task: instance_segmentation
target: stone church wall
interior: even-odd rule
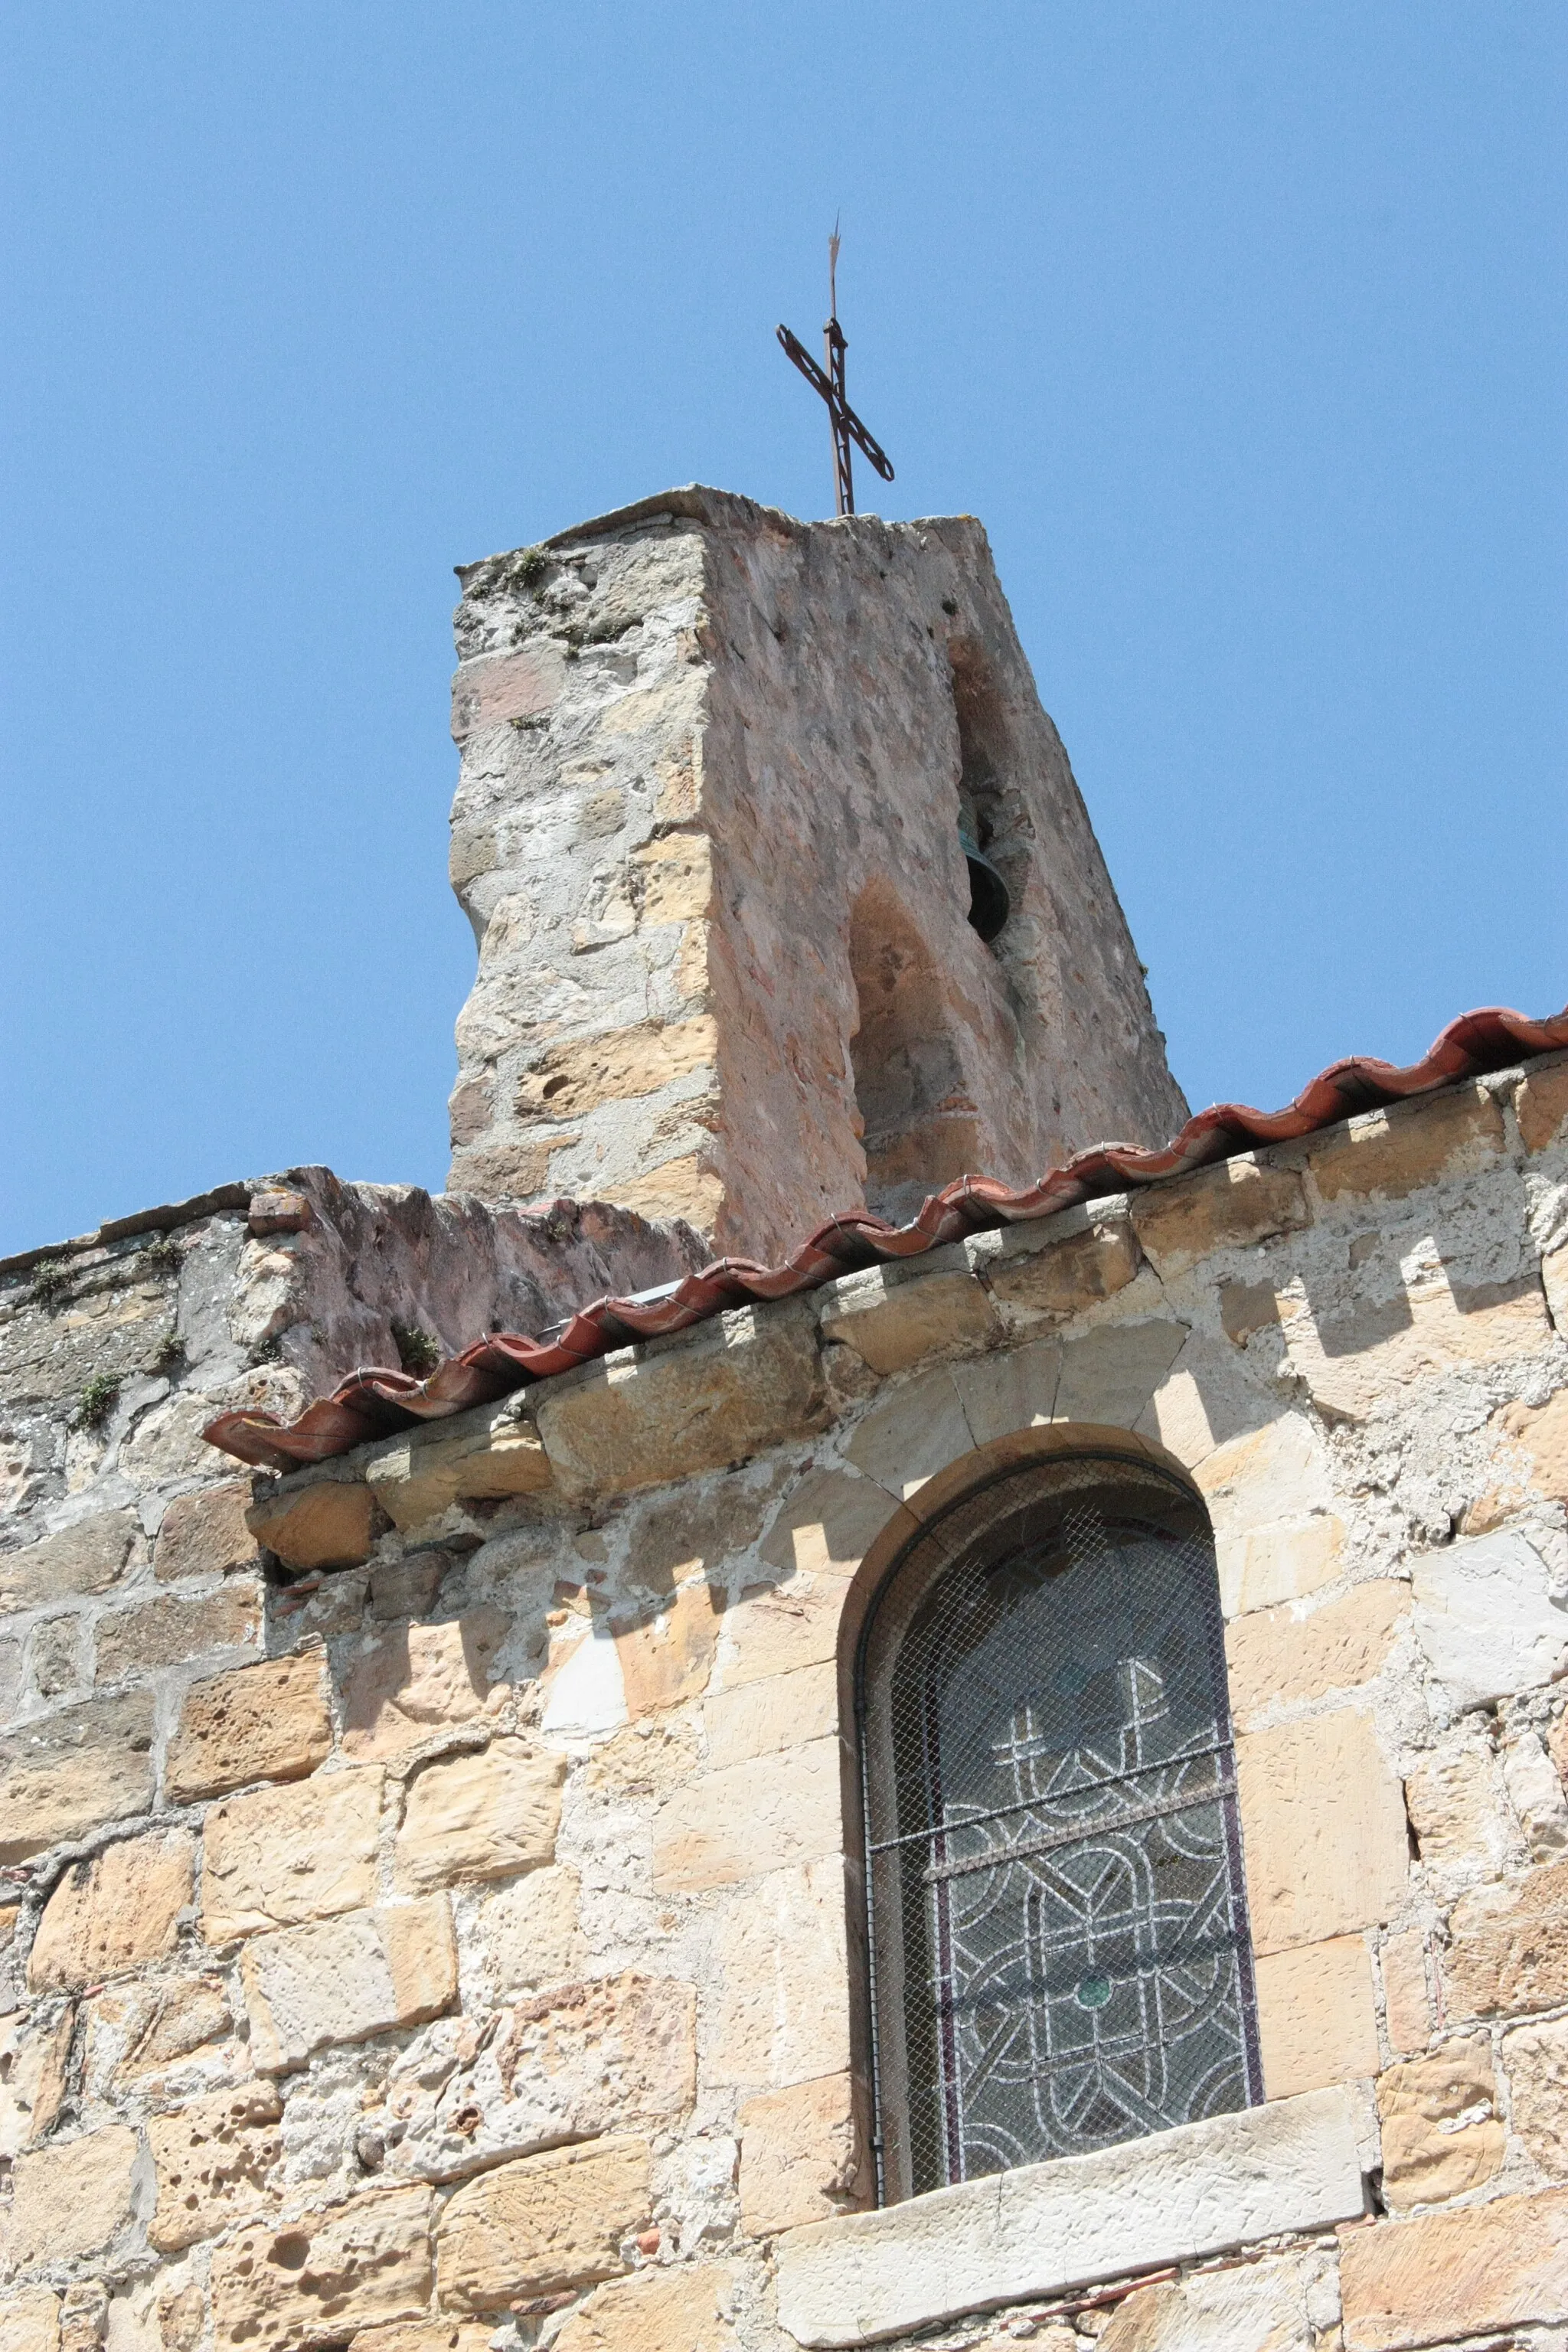
[[[1554,2345],[1568,2315],[1568,1056],[1440,1092],[1164,1186],[972,1241],[701,1327],[284,1479],[239,1477],[194,1435],[197,1415],[233,1400],[288,1409],[351,1367],[334,1316],[418,1324],[451,1349],[487,1327],[456,1329],[434,1228],[452,1207],[342,1203],[321,1176],[189,1220],[163,1243],[132,1234],[16,1274],[5,1297],[6,1543],[0,1554],[0,1916],[7,1988],[0,2036],[2,2352],[780,2352],[876,2340],[1048,2352]],[[1267,2105],[872,2212],[845,1654],[867,1595],[909,1531],[990,1464],[1082,1442],[1085,1434],[1178,1470],[1212,1515],[1223,1584]],[[376,1302],[354,1301],[331,1234],[383,1214]],[[679,1260],[685,1241],[626,1222],[625,1250]],[[310,1213],[285,1250],[265,1229],[283,1193]],[[102,1376],[121,1383],[98,1425],[65,1426]]]

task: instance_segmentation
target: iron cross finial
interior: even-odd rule
[[[851,443],[858,445],[884,481],[895,478],[892,464],[847,401],[845,362],[847,341],[837,316],[836,272],[841,240],[837,219],[829,238],[830,316],[825,327],[825,367],[819,367],[791,331],[781,323],[776,330],[778,340],[788,357],[824,400],[828,409],[833,445],[836,513],[840,517],[855,513],[851,463]]]

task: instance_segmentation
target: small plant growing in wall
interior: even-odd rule
[[[119,1398],[121,1383],[119,1375],[99,1374],[89,1379],[81,1391],[72,1427],[91,1431],[100,1430],[109,1418]]]
[[[160,1233],[144,1246],[142,1255],[144,1265],[153,1272],[161,1274],[177,1271],[180,1264],[180,1251],[171,1234]]]
[[[161,1376],[171,1377],[183,1366],[185,1355],[184,1341],[173,1330],[169,1330],[160,1340],[153,1357],[153,1370]]]
[[[69,1289],[71,1277],[68,1267],[61,1260],[47,1260],[39,1265],[33,1275],[30,1296],[34,1301],[48,1308],[57,1307]]]
[[[426,1378],[437,1369],[442,1360],[442,1352],[435,1337],[422,1327],[394,1318],[391,1324],[391,1330],[403,1370],[414,1377]]]

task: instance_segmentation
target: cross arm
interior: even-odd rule
[[[777,338],[784,352],[828,406],[831,414],[841,419],[846,429],[884,480],[892,481],[895,470],[881,448],[851,407],[841,399],[828,376],[787,327],[782,324],[776,328]]]

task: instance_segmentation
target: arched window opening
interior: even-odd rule
[[[884,2201],[1036,2161],[1083,2152],[1258,2103],[1263,2097],[1214,1545],[1202,1504],[1171,1475],[1121,1456],[1079,1454],[1016,1465],[959,1499],[915,1540],[873,1601],[858,1653],[857,1714],[863,1779],[872,2054],[880,2194]]]
[[[959,833],[967,863],[971,893],[968,919],[982,940],[990,945],[1001,935],[1012,909],[1009,883],[990,853],[1005,830],[1000,751],[1003,730],[994,686],[977,648],[958,643],[952,648],[954,700],[960,742]]]
[[[890,1218],[910,1214],[928,1192],[973,1168],[979,1157],[976,1110],[966,1088],[942,978],[920,934],[890,890],[874,884],[857,904],[850,928],[850,961],[858,1003],[858,1024],[850,1042],[852,1074],[867,1163],[865,1195],[868,1206]]]

